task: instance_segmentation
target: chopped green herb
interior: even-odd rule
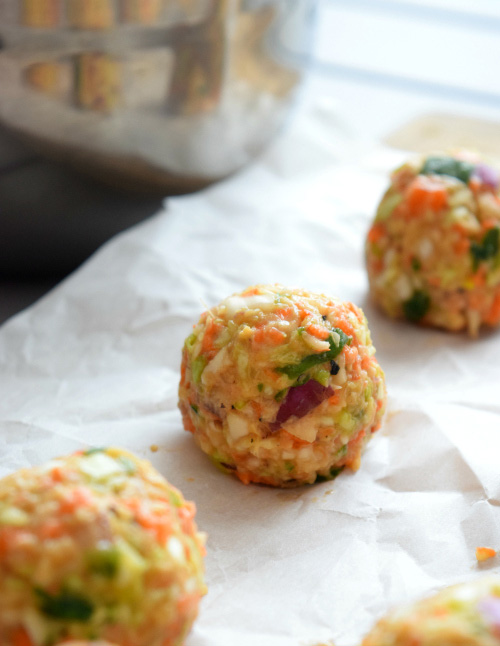
[[[418,321],[426,314],[430,307],[431,303],[429,295],[424,290],[415,290],[412,296],[407,300],[403,302],[403,310],[406,318],[411,321]]]
[[[467,184],[475,168],[475,165],[463,160],[457,160],[450,157],[429,157],[426,160],[420,174],[433,174],[450,176],[455,178],[466,184]]]
[[[316,479],[316,482],[323,482],[332,480],[338,476],[342,471],[344,469],[344,466],[339,467],[330,469],[329,474],[327,475],[318,475]]]
[[[285,468],[289,473],[293,471],[295,468],[294,464],[291,462],[287,461],[286,463],[285,461]]]
[[[261,392],[262,392],[264,388],[264,384],[263,383],[259,383],[257,386],[258,391]]]
[[[413,270],[413,271],[417,272],[421,270],[421,262],[418,258],[414,257],[413,257],[411,261],[411,266]]]
[[[87,558],[88,567],[93,573],[98,574],[106,578],[113,578],[118,572],[119,566],[120,554],[116,547],[112,546],[104,549],[95,549],[89,552]]]
[[[96,447],[86,450],[83,454],[84,456],[88,456],[92,455],[96,453],[104,452],[107,450],[106,447]]]
[[[286,388],[277,392],[274,397],[275,401],[280,402],[285,396],[289,389],[287,388]]]
[[[190,404],[191,409],[197,414],[199,413],[199,409],[197,405],[193,404]]]
[[[52,595],[40,588],[35,588],[35,593],[37,597],[39,610],[45,615],[51,618],[69,621],[85,622],[90,619],[94,611],[94,606],[89,600],[80,594],[62,590],[57,595]]]
[[[497,255],[499,248],[499,228],[495,227],[487,231],[482,240],[481,243],[472,242],[470,246],[470,251],[473,258],[473,269],[476,271],[481,261],[489,259]]]
[[[340,353],[345,345],[350,345],[352,338],[347,335],[339,328],[333,329],[340,336],[338,344],[336,344],[331,334],[328,339],[330,346],[330,350],[320,353],[308,355],[297,364],[292,364],[275,368],[275,372],[286,374],[291,380],[296,379],[302,374],[314,366],[324,363],[333,359]]]

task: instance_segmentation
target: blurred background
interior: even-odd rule
[[[353,141],[412,151],[464,146],[497,155],[500,148],[500,79],[496,70],[500,54],[500,3],[495,0],[285,0],[61,0],[0,0],[0,322],[29,305],[72,271],[112,235],[158,212],[168,196],[200,189],[245,167],[282,131],[297,111],[322,102],[327,103]]]

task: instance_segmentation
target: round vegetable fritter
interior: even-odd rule
[[[186,430],[191,431],[198,445],[222,469],[237,476],[244,483],[254,482],[277,486],[293,486],[335,477],[343,467],[358,469],[362,448],[381,423],[386,397],[384,375],[374,356],[374,350],[364,313],[353,304],[323,295],[277,285],[258,285],[228,298],[202,315],[183,348],[179,402]]]
[[[490,576],[471,582],[447,588],[435,595],[408,606],[396,610],[380,620],[362,642],[362,646],[500,646],[500,576]]]
[[[182,644],[197,614],[200,597],[206,592],[203,576],[203,535],[198,533],[194,520],[195,508],[147,462],[119,449],[92,449],[54,460],[44,465],[19,471],[0,480],[0,644],[7,646],[50,646],[71,640],[80,641],[104,640],[122,646],[177,646]]]
[[[499,173],[493,168],[467,154],[452,157],[440,156],[415,159],[403,165],[392,174],[391,183],[380,204],[366,243],[366,260],[371,293],[374,299],[389,316],[455,331],[465,330],[475,337],[481,325],[496,326],[500,323],[500,213]]]

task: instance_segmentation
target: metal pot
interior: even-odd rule
[[[198,189],[243,167],[260,151],[284,121],[300,79],[310,39],[315,0],[0,0],[0,36],[4,45],[0,55],[0,121],[48,154],[109,182],[141,190],[174,193]]]

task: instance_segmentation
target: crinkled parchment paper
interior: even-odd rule
[[[331,640],[338,646],[355,646],[377,617],[391,606],[498,567],[496,558],[479,567],[473,557],[476,545],[500,546],[500,334],[485,334],[476,340],[388,320],[369,303],[363,259],[364,237],[377,202],[386,185],[388,169],[400,161],[399,153],[361,146],[350,138],[333,112],[319,105],[302,109],[291,126],[260,160],[241,174],[200,194],[169,200],[164,211],[107,243],[87,263],[41,301],[0,328],[0,474],[87,446],[119,445],[146,457],[198,507],[198,525],[208,533],[207,577],[209,589],[187,646],[303,646]],[[242,484],[216,470],[183,429],[176,405],[181,345],[202,311],[234,291],[257,282],[279,282],[333,294],[360,304],[367,314],[380,363],[386,372],[389,397],[386,421],[370,443],[357,473],[343,473],[334,481],[287,491]]]

